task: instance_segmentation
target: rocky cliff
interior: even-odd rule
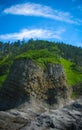
[[[68,98],[68,88],[66,82],[66,80],[63,68],[62,68],[61,64],[50,64],[52,63],[45,64],[45,67],[41,67],[31,60],[27,59],[18,59],[20,60],[15,60],[13,66],[12,64],[11,70],[0,92],[0,110],[4,110],[16,107],[22,104],[23,103],[28,103],[27,108],[28,106],[33,107],[35,110],[39,110],[37,109],[41,108],[41,110],[47,108],[57,108],[66,102],[67,102]]]

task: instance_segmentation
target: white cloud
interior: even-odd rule
[[[51,8],[51,7],[38,4],[32,3],[26,3],[24,4],[18,4],[5,9],[3,12],[7,14],[19,15],[32,16],[38,16],[42,17],[49,18],[56,20],[65,22],[73,24],[77,24],[76,21],[74,21],[72,16],[71,16],[69,12],[64,12],[57,10]]]
[[[26,29],[24,29],[19,32],[7,34],[0,35],[0,40],[11,40],[9,41],[14,40],[18,40],[18,39],[22,40],[24,38],[25,39],[34,38],[37,39],[35,38],[46,39],[51,39],[52,38],[61,40],[61,36],[60,35],[66,30],[64,29],[60,29],[56,31],[47,30],[41,29],[28,29],[30,30]]]

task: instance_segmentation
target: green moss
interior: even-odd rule
[[[82,73],[80,73],[76,70],[75,70],[71,67],[74,63],[67,60],[63,58],[59,59],[61,60],[61,64],[62,64],[65,70],[66,75],[68,84],[72,86],[80,82],[82,82]]]

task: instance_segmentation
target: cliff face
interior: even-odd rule
[[[49,63],[45,65],[45,69],[41,67],[31,60],[27,59],[19,59],[21,60],[16,60],[11,68],[10,74],[9,75],[7,79],[4,84],[0,93],[0,110],[4,110],[12,108],[20,105],[25,102],[27,102],[32,105],[30,106],[33,107],[37,108],[37,106],[45,108],[46,107],[50,108],[52,107],[56,108],[65,103],[68,99],[68,90],[65,77],[64,71],[61,65],[59,64],[53,64]]]

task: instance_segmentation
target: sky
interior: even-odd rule
[[[82,47],[82,0],[0,0],[0,41],[4,41],[4,42],[8,41],[12,42],[13,41],[25,39],[27,40],[31,38],[36,39],[37,39],[62,42],[76,46],[78,46]]]

